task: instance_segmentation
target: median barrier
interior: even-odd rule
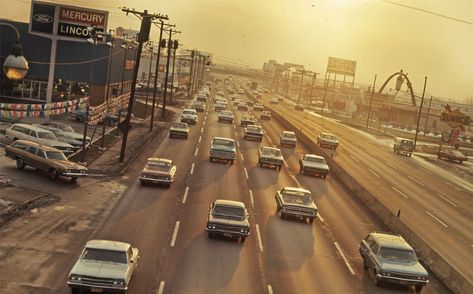
[[[371,212],[383,222],[389,229],[402,235],[415,249],[423,263],[453,292],[461,294],[473,293],[473,282],[450,265],[451,264],[438,253],[425,241],[413,231],[398,217],[381,202],[377,198],[377,197],[367,190],[355,179],[333,160],[330,155],[317,145],[315,139],[311,137],[303,127],[296,125],[288,120],[281,114],[271,108],[271,115],[286,129],[294,131],[300,143],[312,153],[324,156],[331,170],[331,173],[350,191],[361,201],[366,205]],[[257,99],[248,91],[243,87],[248,97],[256,101]]]

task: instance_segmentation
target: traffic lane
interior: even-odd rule
[[[221,162],[210,162],[207,155],[210,149],[206,143],[201,146],[202,151],[197,157],[198,163],[195,170],[195,175],[189,179],[189,185],[188,196],[180,211],[179,227],[173,248],[165,258],[162,267],[167,269],[158,277],[159,283],[164,282],[164,291],[172,293],[214,293],[243,291],[250,293],[262,293],[264,289],[258,267],[254,264],[258,258],[254,239],[251,235],[243,244],[223,238],[208,239],[205,230],[209,205],[218,198],[245,202],[250,211],[246,185],[242,175],[241,161],[237,160],[233,165]],[[231,125],[209,123],[204,132],[203,143],[209,141],[214,136],[234,137]],[[209,116],[211,120],[216,119],[216,114],[214,113]],[[249,228],[254,231],[254,227]]]

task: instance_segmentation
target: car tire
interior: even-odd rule
[[[231,160],[230,163],[232,166],[234,164],[234,160]]]
[[[208,237],[212,239],[214,238],[214,233],[210,232],[208,232]]]
[[[13,138],[13,141],[17,141],[19,139],[17,138]]]
[[[328,175],[322,175],[322,178],[325,179],[326,179],[326,176]]]
[[[71,294],[79,294],[80,293],[80,289],[78,288],[71,288]]]
[[[309,225],[310,223],[311,225],[314,221],[314,218],[308,218]]]
[[[285,218],[285,214],[283,212],[279,211],[279,215],[281,219],[284,219]]]
[[[53,180],[56,180],[57,179],[59,175],[57,170],[53,168],[49,170],[48,173],[49,177]]]
[[[245,242],[246,237],[242,236],[241,238],[240,236],[240,242],[243,243]]]
[[[417,292],[421,292],[421,291],[423,287],[423,285],[415,285],[415,291]]]
[[[77,178],[77,176],[73,176],[72,178],[71,176],[70,183],[73,184],[77,183],[78,176]]]
[[[17,158],[16,160],[16,164],[18,169],[24,169],[24,168],[26,165],[23,159],[21,158]]]
[[[377,271],[375,268],[374,273],[374,282],[375,286],[379,287],[381,285],[381,281],[380,280],[377,276]]]
[[[213,158],[211,156],[209,160],[211,161],[209,162],[213,162]]]

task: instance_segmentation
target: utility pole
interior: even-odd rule
[[[189,76],[188,89],[188,99],[191,95],[192,79],[193,74],[193,70],[194,58],[195,52],[193,49],[191,52],[191,60]]]
[[[426,135],[428,122],[429,117],[430,113],[431,106],[432,102],[433,96],[431,96],[430,99],[427,115],[424,129],[424,135]]]
[[[145,103],[145,107],[144,118],[146,118],[147,114],[148,102],[149,90],[150,86],[151,74],[152,65],[153,55],[153,50],[152,41],[150,41],[148,42],[150,53],[150,60],[148,73],[148,77],[146,93]]]
[[[325,87],[323,99],[323,104],[321,108],[321,116],[323,116],[323,111],[325,106],[326,96],[328,88],[328,84],[329,82],[327,78],[325,78]]]
[[[313,75],[312,81],[311,85],[310,98],[308,105],[309,106],[311,106],[313,98],[313,95],[314,85],[316,85],[316,79],[317,73],[314,72]]]
[[[199,51],[195,51],[195,54],[198,54],[195,57],[195,61],[193,77],[192,90],[192,94],[194,94],[194,93],[197,88],[197,84],[198,80],[197,81],[198,71],[198,61],[200,53]]]
[[[302,94],[302,90],[303,78],[305,73],[305,69],[304,68],[301,72],[301,77],[299,86],[299,90],[298,103],[300,103],[301,98]]]
[[[157,60],[155,70],[154,85],[153,98],[151,116],[149,129],[150,133],[153,129],[154,117],[156,100],[157,88],[157,82],[159,71],[159,67],[161,51],[161,43],[164,26],[173,27],[175,25],[165,24],[162,20],[158,20],[160,21],[160,27],[159,25],[160,31],[158,47],[157,56]]]
[[[366,128],[369,128],[370,119],[372,106],[372,102],[374,94],[375,85],[376,85],[377,74],[375,74],[373,85],[373,86],[370,99],[369,108],[368,116],[367,117]]]
[[[110,91],[109,90],[110,76],[112,60],[113,46],[113,37],[110,33],[110,44],[108,62],[107,74],[106,83],[105,93],[106,105],[106,114],[108,114],[109,110],[109,95]],[[105,115],[102,119],[102,133],[101,144],[101,148],[104,148],[105,142],[105,132],[106,128],[105,119]],[[110,32],[112,31],[111,29]]]
[[[123,138],[120,153],[119,162],[123,162],[125,155],[127,140],[128,136],[128,132],[131,127],[130,123],[131,117],[131,113],[133,109],[134,96],[136,87],[136,83],[138,74],[138,70],[141,58],[142,48],[144,42],[148,41],[151,25],[152,20],[157,19],[161,19],[168,20],[168,17],[157,14],[148,14],[147,10],[140,12],[133,10],[125,8],[122,9],[126,14],[131,13],[142,18],[139,35],[138,36],[138,46],[133,76],[127,114],[125,120],[118,125],[119,129],[123,132]]]
[[[416,131],[414,141],[414,149],[415,151],[417,140],[419,128],[420,119],[422,111],[424,98],[426,87],[427,80],[427,76],[426,76],[424,81],[423,94],[422,92],[421,104],[419,110],[417,121]]]
[[[173,59],[172,64],[173,64],[171,76],[171,85],[170,102],[172,103],[173,94],[174,82],[175,61],[176,57],[176,52],[179,46],[178,40],[174,40],[173,43],[173,50],[174,48],[173,55]],[[180,33],[180,31],[176,31],[175,33]]]
[[[167,45],[168,51],[167,49],[167,54],[166,71],[164,85],[163,103],[162,114],[162,118],[164,118],[166,105],[167,87],[168,83],[169,65],[170,61],[171,49],[173,46],[171,38],[172,36],[172,27],[169,31],[169,37]]]

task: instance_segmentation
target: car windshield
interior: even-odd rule
[[[53,133],[45,132],[37,132],[38,136],[38,138],[47,139],[56,139],[56,138]]]
[[[214,145],[216,145],[228,147],[234,147],[234,142],[229,140],[219,139],[214,139],[213,142]]]
[[[183,114],[188,114],[193,115],[196,113],[194,111],[190,110],[185,110],[184,109]]]
[[[181,123],[176,123],[172,125],[172,127],[177,128],[185,128],[183,129],[187,128],[187,124]]]
[[[412,147],[413,147],[414,143],[413,141],[409,140],[401,140],[401,145]]]
[[[307,156],[305,159],[310,162],[321,163],[326,163],[324,158],[317,157],[311,156]]]
[[[162,171],[167,170],[171,167],[171,163],[162,161],[149,161],[147,164],[147,169],[152,170]]]
[[[336,137],[332,135],[325,134],[321,136],[325,139],[332,140],[336,140]]]
[[[215,217],[231,218],[235,219],[242,220],[245,218],[245,210],[241,207],[222,205],[216,205],[213,210],[211,214]]]
[[[127,264],[127,259],[126,252],[124,251],[108,250],[92,248],[86,248],[82,256],[82,259],[86,260],[106,262]]]
[[[64,152],[58,151],[46,151],[46,158],[50,159],[59,160],[67,160],[67,159],[63,153]]]
[[[283,133],[283,136],[287,138],[291,138],[291,139],[295,138],[295,134],[293,133],[285,132],[287,133]]]
[[[381,248],[379,253],[380,257],[387,259],[403,262],[413,262],[417,261],[417,259],[414,251],[396,248],[390,248],[385,247]]]
[[[286,190],[282,193],[283,198],[285,202],[297,204],[308,205],[312,202],[312,198],[310,194],[302,191],[298,191]]]
[[[259,132],[261,131],[261,128],[256,126],[251,125],[247,127],[247,129],[248,131]]]
[[[225,112],[221,112],[221,115],[225,115],[229,116],[233,115],[232,112],[228,111],[223,111]]]
[[[279,149],[267,148],[263,148],[263,149],[262,153],[268,156],[280,157],[281,155],[281,151]]]

